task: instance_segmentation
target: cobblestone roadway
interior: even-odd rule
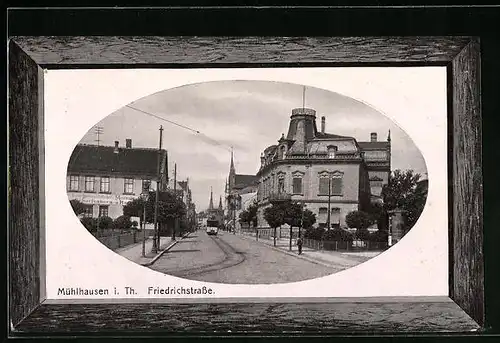
[[[211,282],[255,284],[294,282],[324,276],[343,269],[343,267],[331,268],[313,263],[275,250],[269,247],[227,232],[219,232],[219,236],[209,236],[201,230],[194,233],[189,237],[181,241],[149,268],[165,273],[194,280]]]

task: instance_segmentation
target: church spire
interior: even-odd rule
[[[210,197],[209,210],[213,210],[214,209],[213,200],[213,195],[212,186],[211,188]]]
[[[233,188],[235,185],[235,177],[236,173],[234,164],[233,149],[232,147],[231,150],[231,154],[230,169],[229,173],[228,178],[227,192],[230,193],[232,192]]]
[[[219,211],[222,211],[223,209],[222,200],[222,196],[220,196],[219,206],[218,207]]]
[[[391,142],[391,135],[390,128],[388,132],[387,142]]]
[[[233,157],[233,148],[231,148],[231,156],[230,169],[230,173],[235,174],[235,169]]]

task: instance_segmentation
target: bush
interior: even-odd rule
[[[319,228],[310,228],[306,229],[304,234],[304,238],[309,239],[317,240],[321,240],[325,232],[325,229],[323,228],[317,227]]]
[[[374,242],[387,242],[388,240],[388,232],[386,231],[377,230],[369,235],[369,241]]]
[[[366,229],[357,229],[355,235],[356,239],[363,240],[363,241],[371,239],[370,238],[370,234],[368,230]]]
[[[115,219],[114,224],[114,228],[121,230],[128,230],[132,227],[132,223],[129,216],[123,215]]]
[[[349,232],[339,228],[336,229],[330,230],[329,230],[324,233],[322,239],[325,241],[352,241],[354,237],[352,236],[354,235]]]
[[[99,228],[99,229],[104,230],[113,229],[113,223],[114,225],[113,219],[107,216],[103,216],[96,219],[94,219],[98,222]]]
[[[97,222],[95,218],[85,217],[83,217],[80,221],[87,230],[91,232],[95,232],[97,229]]]

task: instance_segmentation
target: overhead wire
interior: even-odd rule
[[[185,125],[180,124],[176,122],[157,115],[141,109],[128,105],[126,105],[126,107],[155,118],[169,123],[192,132],[201,136],[206,140],[210,141],[215,144],[221,146],[225,147],[229,152],[233,148],[223,143],[218,141],[214,138],[210,137],[199,130],[194,129]]]

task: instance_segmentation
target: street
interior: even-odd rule
[[[333,267],[329,268],[276,250],[247,238],[227,232],[219,231],[218,236],[209,236],[202,229],[193,233],[188,237],[179,241],[174,247],[155,262],[150,268],[163,273],[193,280],[233,284],[263,284],[293,282],[315,278],[331,274],[339,270]]]

